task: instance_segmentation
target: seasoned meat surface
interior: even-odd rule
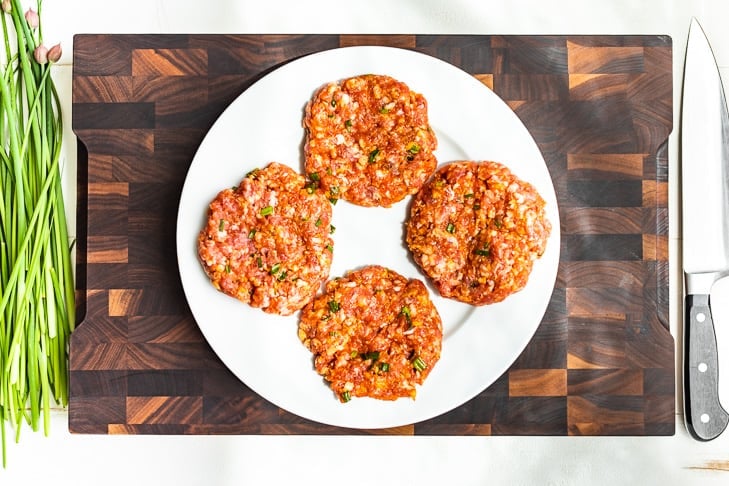
[[[437,140],[429,125],[426,99],[409,88],[406,84],[388,76],[371,74],[358,76],[327,84],[318,90],[306,106],[304,121],[306,136],[304,149],[306,173],[319,181],[323,189],[334,199],[341,198],[358,205],[388,207],[416,192],[432,173],[438,163],[433,152],[437,146]]]
[[[235,187],[222,190],[210,204],[206,223],[198,238],[198,252],[203,268],[217,289],[266,312],[283,315],[289,315],[299,310],[312,299],[328,276],[332,259],[333,243],[330,235],[332,211],[331,204],[323,193],[311,189],[305,178],[286,165],[273,162],[266,167],[252,171]]]
[[[406,242],[415,260],[443,296],[474,305],[497,303],[526,286],[534,262],[544,253],[551,226],[545,214],[545,202],[533,186],[517,177],[505,166],[496,162],[459,161],[442,166],[415,196],[406,226]]]
[[[319,295],[303,309],[299,326],[299,338],[313,354],[315,370],[327,381],[337,397],[344,403],[354,397],[371,397],[384,400],[394,400],[401,397],[415,398],[417,385],[421,385],[440,358],[442,339],[442,325],[440,317],[423,282],[416,279],[408,279],[385,267],[374,265],[349,272],[344,277],[328,280],[323,294]]]

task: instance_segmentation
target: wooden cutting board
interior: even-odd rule
[[[79,140],[78,187],[78,290],[81,322],[71,339],[69,427],[72,432],[111,434],[342,434],[378,433],[412,435],[673,435],[675,420],[675,343],[669,331],[668,190],[667,138],[672,128],[672,43],[668,36],[293,35],[77,35],[74,40],[73,75],[73,129]],[[282,410],[252,392],[226,369],[204,340],[186,304],[176,266],[175,225],[178,200],[189,164],[201,140],[227,104],[265,73],[294,58],[320,50],[359,44],[393,45],[427,53],[459,66],[493,89],[514,110],[535,138],[552,174],[560,207],[562,244],[558,279],[546,314],[531,342],[509,370],[487,389],[461,407],[425,422],[377,432],[342,429],[308,421]]]

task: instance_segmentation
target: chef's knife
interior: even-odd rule
[[[717,345],[711,309],[710,294],[714,282],[729,273],[729,115],[718,69],[708,41],[697,20],[693,18],[689,31],[684,72],[681,124],[681,139],[683,251],[683,265],[685,281],[684,360],[684,410],[687,429],[695,439],[706,441],[713,439],[722,433],[729,422],[729,416],[719,402]]]

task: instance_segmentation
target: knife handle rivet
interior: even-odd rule
[[[704,313],[700,312],[696,314],[696,320],[701,323],[705,321],[706,317],[706,316]]]
[[[698,367],[698,371],[702,373],[706,372],[708,370],[708,366],[707,364],[702,362],[703,363],[699,363]]]
[[[700,417],[701,422],[705,424],[709,422],[710,420],[710,416],[707,414],[702,414]]]

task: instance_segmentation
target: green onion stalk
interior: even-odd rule
[[[75,324],[74,286],[71,250],[63,198],[60,161],[63,134],[60,100],[51,75],[52,66],[61,58],[60,44],[47,49],[43,42],[41,23],[42,0],[37,0],[35,9],[23,10],[20,0],[2,0],[0,13],[5,51],[0,50],[0,132],[2,143],[0,149],[0,424],[4,468],[6,464],[6,435],[13,434],[17,443],[24,422],[37,432],[42,425],[45,435],[49,434],[51,407],[68,405],[68,352],[69,338]]]

